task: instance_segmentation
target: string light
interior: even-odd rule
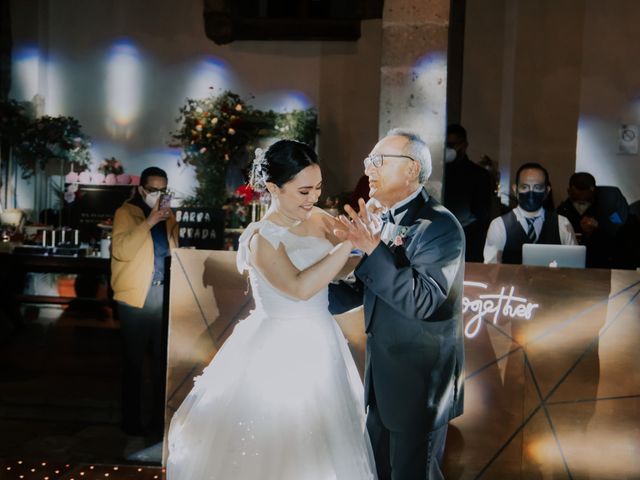
[[[0,471],[4,472],[0,477],[4,480],[30,479],[53,480],[61,480],[65,478],[71,480],[96,480],[100,478],[111,480],[121,480],[134,478],[140,480],[165,479],[166,469],[161,467],[146,467],[119,465],[89,465],[85,464],[71,465],[45,461],[33,462],[21,460],[13,461],[0,460]],[[72,478],[71,474],[75,474]]]

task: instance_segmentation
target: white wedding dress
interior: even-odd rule
[[[256,307],[249,317],[239,323],[232,334],[200,377],[196,378],[194,387],[174,416],[169,430],[168,480],[354,480],[375,478],[374,461],[365,427],[362,384],[343,334],[328,310],[328,291],[324,289],[307,301],[294,300],[275,289],[250,264],[248,242],[256,230],[276,248],[282,243],[293,264],[301,271],[324,257],[333,247],[326,239],[296,235],[268,220],[251,224],[240,238],[237,263],[240,271],[248,269]]]

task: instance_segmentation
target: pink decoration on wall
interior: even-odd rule
[[[121,174],[117,176],[116,179],[117,184],[126,185],[130,184],[131,182],[131,176],[127,174]]]
[[[74,183],[78,182],[78,173],[72,171],[68,173],[65,178],[66,183]]]
[[[103,183],[105,178],[104,174],[97,172],[92,175],[92,183],[97,184],[101,184]]]
[[[116,176],[112,173],[108,174],[107,174],[104,181],[107,185],[115,185],[116,183]]]
[[[90,172],[86,171],[79,173],[78,180],[79,182],[85,184],[91,183],[91,176]]]
[[[134,185],[139,185],[140,183],[140,177],[135,175],[132,175],[131,178],[131,184]]]

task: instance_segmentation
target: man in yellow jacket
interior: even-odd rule
[[[124,365],[122,407],[122,427],[128,434],[160,433],[163,429],[165,386],[166,341],[164,336],[163,315],[165,260],[170,254],[171,248],[178,247],[177,224],[171,209],[166,205],[161,205],[161,197],[166,191],[168,180],[166,172],[158,167],[149,167],[142,172],[139,185],[132,198],[124,203],[115,213],[112,238],[111,284],[118,307],[124,341]],[[143,368],[147,350],[151,350],[152,401],[150,418],[145,422],[142,417]]]

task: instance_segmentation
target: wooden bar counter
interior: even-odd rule
[[[464,313],[466,368],[465,414],[449,424],[444,466],[446,479],[564,479],[593,478],[603,479],[640,478],[640,371],[637,352],[640,341],[640,273],[635,271],[564,269],[503,265],[466,264]],[[167,404],[167,423],[190,389],[193,380],[210,361],[238,321],[246,316],[253,305],[245,278],[235,271],[235,252],[177,250],[172,255]],[[360,309],[336,318],[348,339],[357,364],[362,367],[365,337]]]

